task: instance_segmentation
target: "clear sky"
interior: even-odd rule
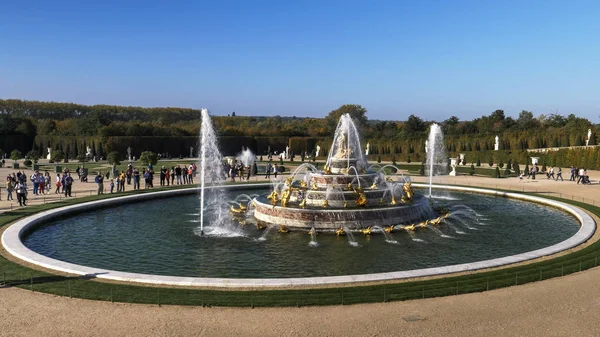
[[[305,116],[322,116],[345,103],[360,104],[367,108],[369,119],[405,120],[410,113],[437,122],[456,114],[463,121],[500,109],[515,117],[521,109],[533,111],[536,115],[557,112],[563,114],[574,113],[598,124],[600,112],[600,1],[479,0],[475,1],[441,0],[435,1],[331,0],[143,1],[20,1],[0,0],[0,97],[81,103],[153,106],[207,107],[215,114]]]

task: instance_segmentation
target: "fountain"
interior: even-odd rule
[[[275,182],[269,195],[256,197],[252,202],[255,211],[247,213],[247,217],[263,223],[274,225],[284,224],[291,230],[303,230],[334,231],[338,230],[371,232],[370,228],[381,228],[403,224],[418,223],[436,216],[426,197],[413,193],[410,180],[402,175],[400,181],[394,182],[385,175],[385,169],[393,165],[387,165],[376,170],[369,167],[363,152],[357,128],[349,115],[345,114],[341,117],[336,129],[332,145],[323,170],[319,171],[312,165],[304,164],[297,168],[284,183]]]
[[[201,114],[200,145],[200,235],[204,236],[204,213],[206,206],[205,200],[206,182],[210,180],[211,184],[220,183],[223,176],[222,167],[222,158],[218,148],[216,133],[213,126],[207,109],[202,109]],[[224,192],[222,188],[214,188],[213,191],[217,196],[210,198],[211,202],[215,209],[215,218],[211,225],[217,226],[223,222],[224,216],[223,205],[222,201]]]
[[[426,147],[427,159],[426,163],[427,171],[426,173],[429,177],[429,197],[432,198],[432,186],[433,176],[443,174],[446,169],[445,161],[446,161],[445,147],[441,127],[435,123],[430,126],[430,133],[427,142],[427,149]]]

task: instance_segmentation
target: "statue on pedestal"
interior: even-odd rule
[[[497,151],[499,150],[499,138],[497,135],[495,138],[494,150]]]

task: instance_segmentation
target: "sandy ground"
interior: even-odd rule
[[[600,322],[597,317],[600,312],[600,268],[595,268],[581,273],[524,285],[481,293],[414,301],[344,306],[294,308],[213,308],[139,305],[102,302],[65,298],[14,288],[0,288],[0,336],[230,336],[234,335],[255,336],[600,336]],[[495,179],[475,177],[444,177],[435,181],[476,186],[517,189],[527,191],[553,193],[591,203],[600,203],[600,185],[583,186],[568,182],[557,182],[544,179],[520,181],[516,178],[506,179]],[[77,184],[73,191],[94,190],[95,183]],[[600,177],[600,172],[589,171],[592,178]],[[31,202],[43,202],[42,197],[33,197]],[[8,206],[4,194],[0,208]],[[9,170],[0,169],[0,176],[5,176]],[[420,177],[414,177],[414,181],[425,181]]]

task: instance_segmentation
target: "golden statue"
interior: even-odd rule
[[[347,208],[348,204],[347,201],[344,201],[343,207],[346,208]]]
[[[290,186],[292,185],[293,180],[293,176],[288,177],[285,181],[285,185]]]
[[[404,194],[402,197],[402,202],[408,202],[412,200],[414,193],[410,182],[406,182],[403,186],[403,190]]]
[[[300,183],[300,187],[304,189],[308,188],[307,187],[307,184],[305,180],[301,180]]]
[[[327,165],[325,165],[323,170],[325,174],[330,174],[331,172],[331,168]]]
[[[323,208],[327,208],[329,206],[328,201],[326,198],[323,202],[322,206]]]
[[[405,230],[414,231],[415,229],[415,224],[413,224],[409,226],[405,226],[403,227]]]
[[[379,203],[380,205],[384,205],[385,203],[385,202],[384,198],[380,198]]]
[[[282,192],[281,199],[281,205],[282,207],[286,207],[290,199],[292,190],[290,187]]]
[[[318,185],[317,187],[316,181],[313,180],[312,183],[312,187],[311,185],[312,190],[318,190]]]
[[[269,199],[272,205],[275,206],[278,200],[279,196],[279,194],[274,189],[267,197],[267,199]]]
[[[299,204],[299,205],[301,208],[305,208],[306,204],[306,198],[304,198]]]
[[[260,230],[262,230],[266,228],[267,227],[264,223],[260,222],[257,222],[257,228]]]
[[[443,217],[444,219],[448,218],[451,214],[449,211],[448,213],[444,214]]]
[[[343,228],[338,228],[340,229],[337,229],[335,233],[336,233],[337,236],[342,236],[346,234]]]
[[[364,192],[363,191],[361,187],[354,189],[355,193],[359,194],[358,195],[356,199],[356,206],[363,207],[361,206],[367,207],[368,205],[368,201],[366,197]]]
[[[346,190],[350,191],[354,189],[353,185],[350,183],[348,183],[346,187]]]
[[[435,225],[439,225],[441,223],[442,219],[441,215],[440,217],[430,220],[429,219],[429,223]]]
[[[372,189],[377,189],[377,187],[378,187],[376,182],[372,182],[374,183],[369,187]]]
[[[423,221],[425,222],[422,222],[416,225],[416,227],[425,228],[427,227],[428,221]]]
[[[231,204],[230,209],[231,213],[234,215],[240,215],[246,212],[246,209],[242,209],[240,206],[240,208],[236,208],[232,205]]]
[[[392,205],[396,205],[397,203],[397,202],[394,196],[392,196],[390,204]]]
[[[360,230],[362,234],[367,235],[371,235],[372,231],[372,229],[369,225],[369,227]]]
[[[388,233],[392,233],[394,230],[394,226],[392,225],[388,226],[387,225],[384,229],[385,232]]]
[[[284,225],[280,225],[279,232],[282,233],[289,233],[289,229]]]

